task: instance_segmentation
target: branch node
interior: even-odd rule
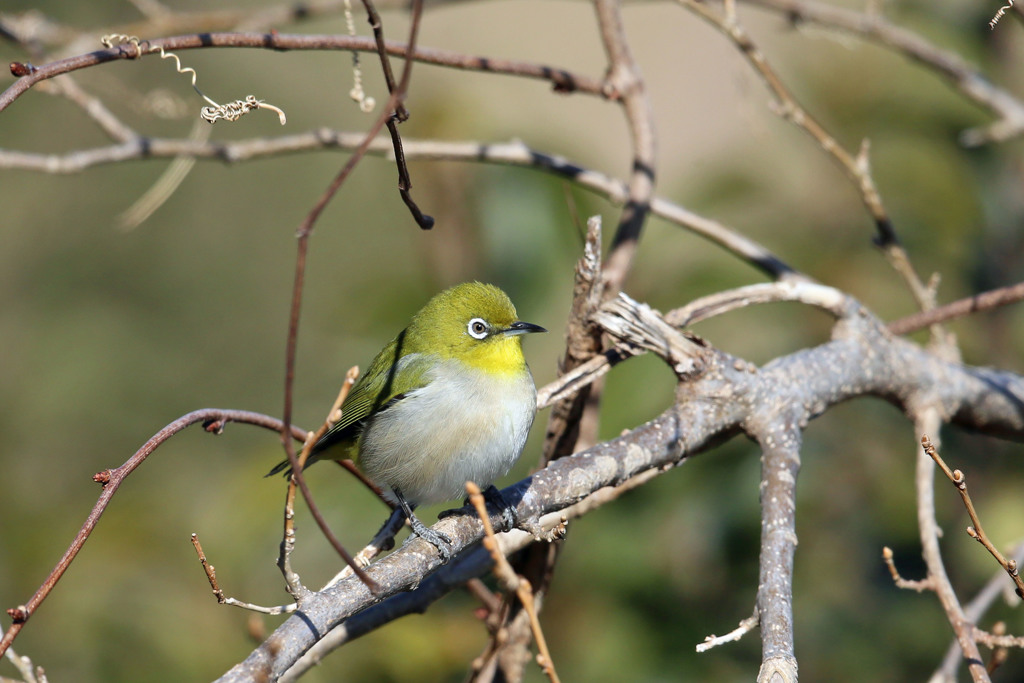
[[[19,78],[25,76],[30,75],[36,71],[36,67],[29,62],[10,62],[10,71],[12,75]]]
[[[26,622],[30,616],[30,612],[26,605],[19,605],[19,606],[5,610],[15,624],[21,624]]]
[[[223,419],[217,418],[212,418],[205,421],[202,424],[203,429],[209,433],[219,435],[223,433],[226,423]]]

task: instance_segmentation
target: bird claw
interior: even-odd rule
[[[426,526],[417,518],[414,516],[409,519],[412,531],[415,535],[435,546],[441,558],[442,564],[447,564],[451,557],[451,551],[447,546],[452,544],[452,539],[446,534],[434,530]]]
[[[514,506],[509,503],[495,486],[491,485],[484,491],[484,495],[488,502],[501,511],[502,527],[499,531],[509,531],[517,527],[518,523],[518,514]]]

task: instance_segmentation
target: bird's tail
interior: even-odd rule
[[[281,473],[284,478],[290,477],[293,471],[289,460],[285,459],[280,462],[271,469],[265,476],[265,478]],[[303,469],[304,470],[320,459],[319,454],[312,454],[308,457]]]
[[[282,472],[285,478],[290,477],[292,470],[289,460],[286,459],[275,465],[264,477],[270,477]]]

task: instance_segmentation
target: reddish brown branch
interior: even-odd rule
[[[172,436],[193,424],[202,423],[207,432],[220,433],[229,421],[250,424],[279,432],[285,432],[285,426],[281,421],[266,415],[245,411],[214,409],[201,409],[189,413],[168,424],[151,438],[119,468],[105,470],[93,476],[94,480],[103,486],[102,492],[82,527],[54,568],[27,603],[6,611],[14,620],[0,641],[0,656],[6,651],[29,618],[52,591],[86,542],[121,484],[147,457]],[[305,437],[305,431],[292,427],[286,430],[293,439],[302,441]]]
[[[209,563],[196,533],[191,533],[191,541],[199,559],[212,591],[219,604],[224,604],[227,600],[223,590],[220,587],[216,577],[215,568]]]
[[[303,295],[306,265],[310,239],[315,223],[360,161],[364,158],[368,148],[386,122],[394,116],[394,111],[407,92],[413,60],[405,60],[401,82],[391,94],[385,108],[365,136],[363,141],[339,172],[303,221],[296,233],[298,240],[294,281],[287,341],[283,420],[285,425],[281,433],[285,433],[290,422],[293,404],[294,376],[297,351],[297,339]],[[315,503],[303,475],[301,464],[290,441],[282,438],[286,454],[292,469],[293,480],[301,492],[317,525],[335,550],[371,590],[376,590],[376,585],[355,562],[330,529]],[[422,0],[416,0],[413,7],[413,15],[409,41],[410,51],[414,53],[422,9]],[[282,542],[281,567],[287,578],[291,575],[285,562],[288,545],[294,538],[288,534],[290,520],[286,520],[286,535]],[[288,580],[289,589],[294,591],[299,588],[298,583]]]
[[[445,67],[517,76],[550,81],[557,92],[580,92],[607,98],[602,81],[560,68],[536,63],[487,57],[480,57],[430,48],[419,48],[400,43],[386,43],[387,55],[405,58],[411,52],[414,61]],[[344,35],[301,35],[270,33],[225,32],[174,36],[141,41],[145,49],[160,46],[167,50],[183,50],[205,48],[251,48],[277,50],[338,50],[368,52],[376,51],[376,44],[370,38]],[[0,112],[32,86],[46,79],[115,60],[139,58],[138,50],[129,44],[54,61],[40,66],[16,63],[12,65],[12,73],[21,78],[0,95]]]

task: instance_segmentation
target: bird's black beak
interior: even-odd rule
[[[514,335],[519,335],[533,333],[540,333],[547,332],[547,330],[541,326],[526,322],[520,321],[516,321],[503,331],[505,334]]]

